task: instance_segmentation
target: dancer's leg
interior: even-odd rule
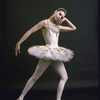
[[[39,77],[40,77],[50,64],[51,62],[52,61],[40,60],[38,64],[34,73],[28,81],[20,96],[19,99],[16,100],[23,100],[23,99],[26,94],[32,87]]]
[[[52,62],[52,65],[54,69],[60,77],[60,81],[57,88],[57,100],[61,100],[62,93],[66,82],[68,78],[68,77],[65,67],[63,63],[59,61],[55,62]]]

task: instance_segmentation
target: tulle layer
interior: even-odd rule
[[[29,56],[30,55],[34,56],[40,59],[50,60],[59,61],[67,62],[71,60],[69,59],[72,59],[74,54],[72,50],[62,47],[57,46],[59,47],[57,47],[45,46],[40,45],[42,46],[33,46],[28,49]]]

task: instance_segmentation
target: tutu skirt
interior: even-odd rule
[[[72,59],[74,54],[72,50],[64,48],[65,47],[58,47],[60,46],[56,47],[53,47],[45,45],[40,45],[42,46],[33,46],[28,49],[28,54],[36,57],[40,59],[49,60],[60,61],[67,62],[71,60],[69,59]]]

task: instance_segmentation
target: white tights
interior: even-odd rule
[[[39,78],[48,67],[50,64],[51,64],[54,69],[60,77],[60,81],[57,88],[57,95],[56,100],[61,100],[61,96],[66,82],[68,78],[67,73],[65,67],[63,63],[59,61],[53,61],[49,60],[51,61],[44,60],[40,60],[38,64],[34,73],[28,81],[22,92],[20,96],[17,100],[23,100],[23,99],[27,92],[31,89],[34,84]]]

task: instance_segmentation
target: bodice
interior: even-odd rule
[[[46,33],[44,39],[46,43],[46,45],[50,45],[52,47],[53,46],[54,47],[58,47],[59,33],[59,29],[57,25],[52,23],[48,20],[47,21],[47,28],[48,28]]]

